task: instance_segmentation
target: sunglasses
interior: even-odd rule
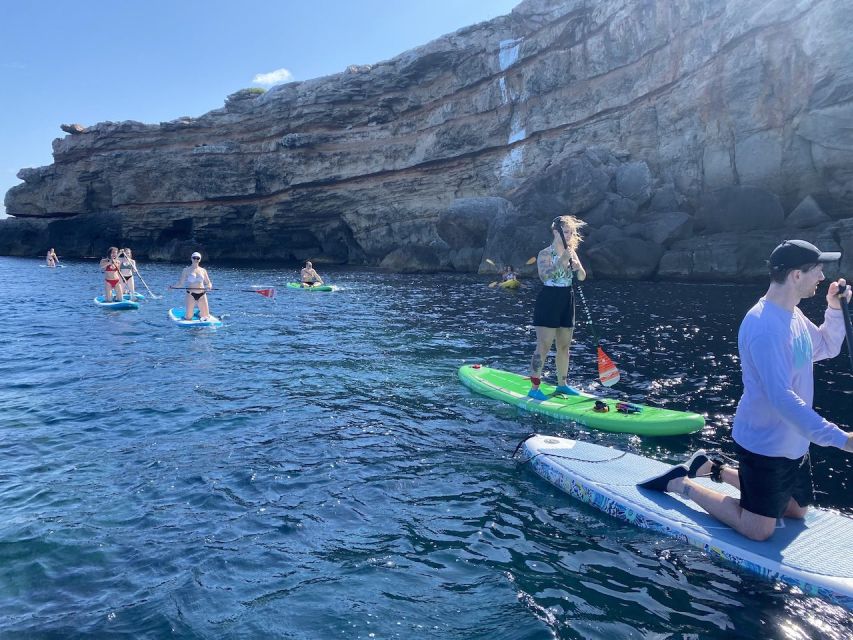
[[[198,257],[192,257],[192,260],[199,260],[202,258]]]

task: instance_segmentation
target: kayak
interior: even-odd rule
[[[290,282],[285,286],[289,289],[294,289],[307,291],[320,292],[329,292],[333,291],[333,287],[329,285],[303,285],[302,283]]]
[[[516,279],[510,279],[512,280],[503,281],[498,284],[499,287],[506,289],[518,289],[521,285],[520,281]]]
[[[571,420],[589,427],[605,431],[654,436],[679,435],[692,433],[704,428],[704,417],[700,414],[641,405],[610,398],[605,398],[578,391],[577,395],[555,394],[555,387],[544,383],[539,386],[542,392],[548,396],[548,400],[540,401],[526,396],[531,387],[529,378],[509,372],[480,365],[463,365],[458,372],[461,382],[470,389],[485,396],[512,404],[522,409],[566,420]]]
[[[168,317],[179,326],[186,327],[220,327],[224,324],[220,319],[212,315],[207,320],[201,321],[198,308],[194,309],[193,319],[187,320],[184,318],[185,312],[185,308],[179,307],[175,307],[168,310]]]
[[[571,496],[608,514],[655,533],[674,538],[700,548],[714,558],[728,561],[768,579],[796,587],[806,594],[819,596],[853,611],[853,555],[845,548],[853,538],[853,518],[820,508],[810,508],[804,520],[783,518],[771,538],[762,542],[750,540],[713,518],[692,501],[677,495],[637,488],[636,484],[667,470],[671,465],[615,449],[564,438],[535,435],[523,443],[521,460],[528,462],[537,474]],[[731,486],[713,482],[706,478],[696,478],[700,484],[737,498],[740,493]]]
[[[98,296],[94,298],[94,302],[97,306],[114,310],[134,310],[139,309],[139,303],[134,301],[127,300],[106,302],[104,296]]]

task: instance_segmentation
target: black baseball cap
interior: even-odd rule
[[[814,245],[803,240],[786,240],[775,248],[771,254],[769,261],[769,266],[773,270],[797,269],[805,265],[838,261],[841,256],[841,252],[822,252]]]

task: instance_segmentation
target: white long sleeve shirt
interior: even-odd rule
[[[746,315],[739,330],[738,345],[741,361],[744,390],[735,414],[732,434],[735,441],[745,449],[761,455],[796,459],[805,455],[811,442],[819,445],[843,448],[847,440],[847,434],[832,423],[824,419],[813,410],[813,362],[838,355],[845,335],[843,313],[827,307],[823,324],[817,328],[797,307],[791,312],[762,297]]]

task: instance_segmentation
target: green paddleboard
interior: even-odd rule
[[[547,400],[539,401],[526,396],[532,385],[528,377],[479,365],[463,365],[458,372],[461,382],[470,389],[488,397],[506,402],[526,410],[565,420],[571,420],[589,427],[610,432],[630,433],[652,436],[679,435],[692,433],[704,428],[704,417],[696,413],[671,410],[625,402],[616,399],[599,397],[581,392],[577,395],[555,395],[555,386],[542,383],[539,388],[548,396]],[[608,411],[596,410],[596,400],[600,410],[604,402]]]
[[[329,292],[333,291],[333,287],[329,285],[306,285],[301,283],[289,282],[285,285],[288,289],[292,289],[305,291],[318,292]]]

